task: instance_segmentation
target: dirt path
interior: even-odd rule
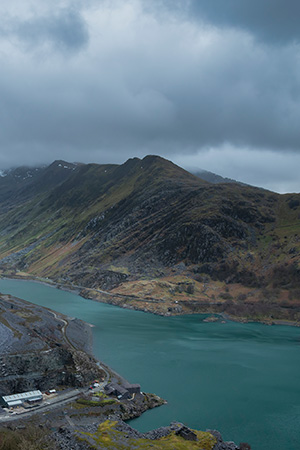
[[[75,350],[77,350],[75,346],[71,343],[66,334],[66,329],[69,324],[68,321],[67,321],[61,317],[55,312],[52,310],[49,311],[54,315],[55,319],[62,322],[63,324],[63,326],[61,330],[62,333],[65,341]]]

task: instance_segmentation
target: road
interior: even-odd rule
[[[103,365],[102,363],[102,366],[100,362],[97,362],[97,366],[102,370],[105,372],[105,378],[103,382],[100,384],[103,384],[103,389],[104,387],[108,382],[111,376],[111,375],[108,371]]]
[[[50,398],[46,400],[41,404],[25,412],[19,413],[15,413],[13,414],[4,412],[0,414],[0,422],[10,422],[12,421],[30,417],[37,413],[44,413],[46,412],[62,406],[70,402],[75,400],[82,394],[87,392],[86,386],[85,388],[75,389],[64,394],[64,393],[59,394],[53,398]]]
[[[74,349],[76,350],[76,347],[71,343],[66,334],[66,329],[68,325],[68,322],[57,314],[55,311],[50,310],[50,311],[59,322],[60,320],[63,324],[63,326],[61,330],[65,341]]]

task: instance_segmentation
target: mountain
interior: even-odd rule
[[[34,196],[50,190],[51,189],[67,179],[73,171],[77,169],[78,165],[64,162],[65,161],[56,161],[48,167],[46,166],[30,168],[25,166],[4,171],[1,171],[0,180],[0,187],[1,197],[0,202],[1,212],[6,209],[10,208],[18,203],[20,204]]]
[[[212,172],[204,170],[205,169],[199,169],[195,171],[191,171],[193,174],[202,179],[214,184],[225,183],[234,183],[245,184],[233,179],[221,176]]]
[[[33,177],[15,177],[21,172],[17,169],[0,180],[0,263],[3,273],[43,277],[69,286],[76,285],[82,287],[82,295],[129,307],[152,311],[161,314],[173,314],[204,311],[227,312],[235,316],[265,320],[275,319],[296,320],[300,319],[300,194],[278,194],[250,186],[233,183],[212,184],[157,156],[148,156],[143,159],[133,158],[121,165],[109,164],[72,164],[59,161],[35,171]]]

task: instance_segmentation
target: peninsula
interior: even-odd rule
[[[131,384],[104,364],[97,362],[91,354],[91,327],[83,322],[8,295],[0,294],[0,399],[2,407],[0,411],[0,440],[17,449],[30,444],[32,449],[67,449],[72,448],[80,450],[107,448],[141,449],[150,447],[156,449],[215,449],[235,450],[239,448],[233,443],[224,443],[219,433],[215,431],[196,431],[178,423],[142,434],[130,427],[124,421],[138,416],[148,409],[162,405],[166,402],[154,394],[141,393],[139,384]]]

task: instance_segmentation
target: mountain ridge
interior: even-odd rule
[[[240,181],[219,175],[210,171],[209,171],[202,169],[194,169],[190,171],[192,173],[198,177],[207,181],[214,184],[227,183],[235,183],[244,185],[247,184]]]
[[[27,272],[33,276],[47,277],[57,282],[83,286],[84,295],[101,297],[97,290],[104,290],[111,295],[103,300],[142,309],[149,309],[149,304],[142,304],[148,298],[165,299],[151,309],[160,314],[172,314],[202,311],[205,303],[208,310],[231,311],[267,320],[273,317],[296,320],[300,303],[299,265],[300,237],[300,194],[278,194],[251,186],[235,183],[213,184],[199,178],[161,157],[150,155],[142,159],[132,158],[121,165],[111,164],[72,164],[58,161],[46,167],[41,174],[17,189],[13,195],[0,197],[0,267],[4,273]],[[9,183],[2,184],[0,178],[0,191],[9,192]],[[136,299],[129,302],[128,294]]]

